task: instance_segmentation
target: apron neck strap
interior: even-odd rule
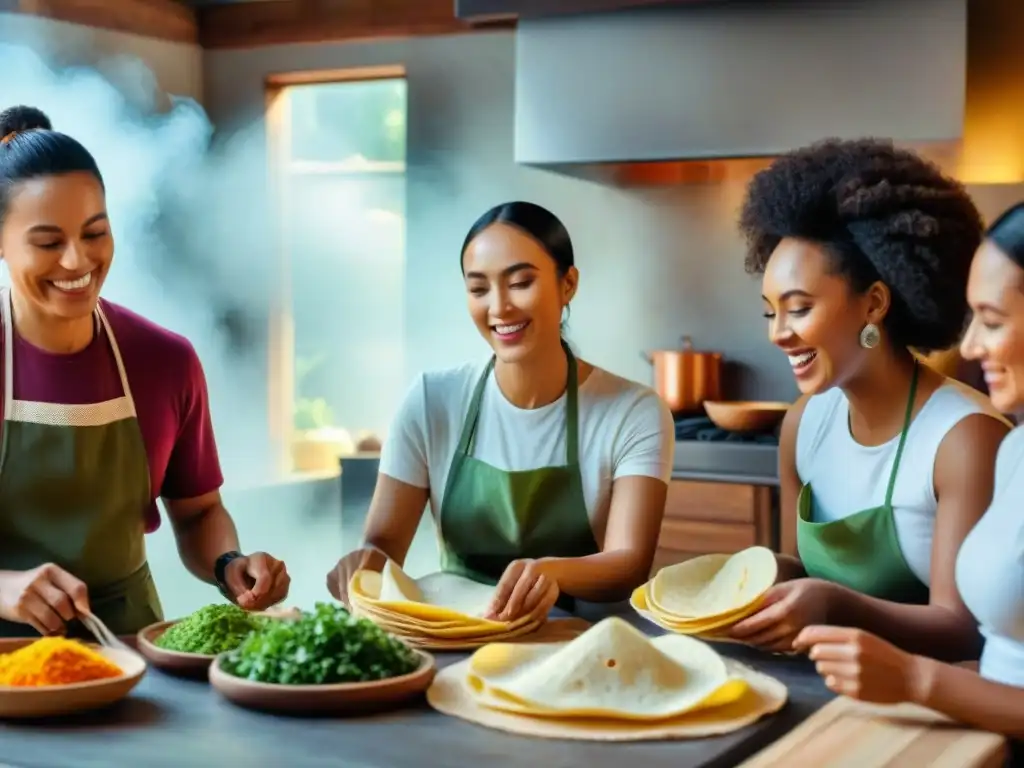
[[[885,501],[886,508],[891,506],[898,470],[912,418],[918,382],[920,366],[915,358],[909,395],[906,407],[904,422],[893,466],[888,483]]]
[[[566,393],[566,418],[567,430],[566,441],[567,463],[571,465],[578,463],[578,377],[577,362],[567,343],[562,339],[562,346],[567,358],[568,370]],[[473,450],[482,401],[487,382],[494,367],[496,358],[492,356],[483,374],[477,383],[457,449],[458,454],[470,455]]]
[[[0,322],[3,328],[3,417],[7,419],[12,411],[14,379],[14,342],[13,297],[9,287],[4,287],[0,292]],[[110,342],[118,371],[124,395],[128,402],[132,416],[137,414],[126,371],[118,345],[100,301],[97,305],[93,313],[94,333],[99,334],[101,328]]]
[[[13,398],[14,371],[13,366],[13,348],[14,344],[12,300],[10,289],[5,287],[0,294],[0,312],[2,312],[3,338],[3,376],[4,380],[3,411],[5,419],[10,417]]]

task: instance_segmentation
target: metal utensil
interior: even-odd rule
[[[99,618],[88,612],[80,614],[79,617],[84,626],[95,636],[101,646],[115,649],[132,651],[132,650],[113,633]]]

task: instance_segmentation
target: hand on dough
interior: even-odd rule
[[[497,586],[494,598],[484,618],[503,621],[513,621],[523,616],[534,614],[545,617],[558,599],[560,592],[558,585],[554,578],[546,572],[542,561],[525,559],[514,561],[508,565]]]

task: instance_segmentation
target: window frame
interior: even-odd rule
[[[269,188],[274,232],[273,236],[275,259],[271,267],[276,271],[278,288],[271,301],[269,316],[267,365],[268,385],[268,424],[276,473],[285,478],[293,478],[300,474],[293,469],[292,447],[296,434],[293,411],[296,400],[295,363],[295,337],[291,267],[289,251],[291,213],[286,192],[290,181],[297,176],[340,176],[370,180],[384,176],[406,176],[407,162],[368,161],[359,163],[298,161],[291,158],[291,115],[289,89],[296,86],[403,79],[408,83],[405,67],[400,65],[380,66],[272,74],[265,79],[266,131]],[[407,222],[407,210],[403,204],[402,223]],[[338,475],[341,468],[330,471],[329,475]]]

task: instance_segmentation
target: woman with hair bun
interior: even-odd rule
[[[841,694],[876,702],[913,701],[975,728],[1001,733],[1015,739],[1016,764],[1023,764],[1024,716],[1024,521],[1020,501],[1024,494],[1024,427],[1018,426],[1001,443],[995,469],[995,490],[990,507],[964,540],[956,562],[956,583],[963,601],[980,623],[985,642],[978,670],[945,664],[921,654],[909,653],[870,633],[834,626],[810,626],[797,637],[797,647],[807,649],[829,688]],[[960,347],[964,358],[981,361],[993,404],[1005,414],[1024,411],[1024,203],[1019,203],[1001,216],[991,227],[972,264],[967,295],[975,315]]]
[[[443,570],[498,586],[488,616],[510,621],[525,615],[545,615],[554,604],[571,611],[574,598],[598,603],[623,599],[648,577],[657,543],[673,463],[674,425],[667,405],[651,390],[576,358],[562,336],[562,321],[577,290],[578,274],[570,236],[558,218],[539,205],[515,201],[491,208],[469,229],[459,256],[470,316],[491,351],[485,360],[419,375],[401,405],[383,449],[376,489],[369,512],[364,546],[342,558],[326,579],[332,595],[345,601],[350,578],[357,568],[381,569],[388,558],[402,564],[428,502],[438,528]]]
[[[155,500],[160,496],[173,525],[181,558],[195,576],[219,587],[224,595],[246,610],[266,609],[286,596],[290,580],[283,564],[265,553],[240,554],[234,523],[220,500],[221,475],[202,368],[192,345],[182,337],[98,296],[115,254],[102,176],[93,157],[77,140],[53,130],[48,117],[36,108],[15,107],[0,113],[0,256],[7,265],[11,286],[0,291],[0,340],[3,387],[0,450],[0,637],[85,632],[78,619],[91,612],[118,635],[130,635],[164,616],[147,562],[144,536],[161,523]]]
[[[983,236],[981,217],[962,186],[916,155],[879,140],[829,141],[786,154],[752,180],[739,223],[748,240],[747,270],[762,274],[762,296],[770,338],[788,357],[802,395],[786,415],[780,435],[779,468],[783,529],[791,532],[794,517],[797,557],[779,556],[782,581],[771,590],[762,609],[733,628],[733,637],[770,650],[789,651],[797,634],[807,625],[831,622],[873,631],[902,647],[945,658],[975,658],[981,645],[975,622],[959,597],[954,580],[954,563],[961,544],[991,500],[995,454],[1010,425],[982,394],[919,363],[912,350],[924,353],[954,346],[965,329],[968,311],[965,290],[973,254]]]

